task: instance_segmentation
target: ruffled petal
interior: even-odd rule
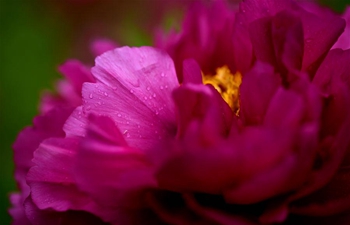
[[[127,146],[122,133],[118,130],[113,121],[107,117],[90,115],[89,120],[89,124],[87,128],[87,135],[83,140],[76,159],[74,172],[79,188],[90,194],[95,199],[102,204],[111,207],[125,208],[136,207],[138,202],[135,198],[140,198],[143,190],[155,186],[155,182],[152,177],[152,171],[151,166],[144,154],[139,150],[133,149]]]
[[[261,63],[257,63],[252,70],[248,73],[244,75],[240,89],[240,110],[239,114],[242,119],[246,125],[261,124],[264,119],[267,110],[271,99],[281,84],[281,80],[279,76],[275,74],[272,67],[266,64]]]
[[[25,200],[24,206],[26,214],[31,223],[37,225],[62,225],[60,224],[69,225],[108,225],[102,221],[97,217],[89,213],[82,211],[71,211],[59,212],[48,209],[49,210],[40,210],[34,203],[30,197]]]
[[[35,152],[33,160],[34,165],[30,170],[27,176],[27,180],[31,189],[31,197],[39,209],[54,209],[57,211],[65,211],[70,209],[87,210],[91,206],[92,202],[89,197],[77,189],[74,179],[71,172],[79,141],[78,139],[70,139],[52,138],[44,141]]]
[[[173,63],[169,56],[165,52],[149,47],[132,48],[126,47],[122,47],[106,53],[96,58],[96,66],[91,69],[98,82],[117,92],[119,95],[116,101],[126,97],[138,99],[138,103],[150,109],[161,121],[173,121],[174,112],[171,97],[171,92],[178,84]],[[133,101],[129,101],[129,106],[136,103]],[[168,106],[160,110],[164,105]],[[85,100],[90,100],[85,96]]]
[[[77,94],[79,95],[81,94],[82,86],[84,82],[94,82],[95,80],[91,73],[89,68],[77,60],[67,60],[64,64],[60,65],[58,69],[60,73],[64,75],[70,82]]]
[[[231,57],[233,52],[233,45],[232,41],[233,35],[233,25],[235,18],[235,9],[230,9],[227,2],[223,1],[213,1],[206,4],[195,1],[184,18],[182,29],[180,33],[173,32],[165,38],[157,40],[156,46],[166,50],[173,59],[175,64],[177,74],[181,83],[183,80],[183,61],[189,58],[196,60],[205,74],[214,74],[217,67],[221,67],[227,65],[231,71],[236,71],[233,57]]]
[[[125,136],[129,144],[133,147],[137,147],[141,149],[148,149],[161,139],[167,138],[174,135],[175,116],[171,96],[171,92],[178,84],[172,61],[164,52],[149,47],[133,48],[123,47],[108,52],[100,56],[96,60],[96,65],[92,70],[98,82],[94,84],[86,82],[83,88],[84,110],[85,114],[92,113],[111,117]]]
[[[202,76],[200,68],[197,62],[193,59],[187,59],[183,61],[183,83],[203,84],[202,83]]]
[[[346,26],[344,31],[332,48],[332,49],[339,48],[343,49],[344,50],[350,49],[350,13],[350,6],[347,6],[347,7],[343,15],[343,17],[346,22]]]

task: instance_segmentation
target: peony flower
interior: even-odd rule
[[[350,170],[350,66],[350,49],[331,49],[345,29],[346,22],[325,8],[286,0],[276,1],[247,0],[242,2],[237,10],[228,9],[224,2],[215,2],[213,8],[196,5],[187,17],[183,32],[178,39],[171,36],[171,47],[163,46],[164,49],[149,47],[134,48],[124,47],[112,49],[96,57],[94,66],[90,69],[72,60],[60,69],[68,79],[68,84],[58,86],[58,97],[50,96],[43,102],[41,120],[20,134],[14,146],[15,151],[16,177],[22,193],[12,196],[14,207],[10,212],[18,224],[182,224],[347,224],[350,219]],[[190,27],[202,21],[200,46],[190,46],[194,41]],[[218,21],[227,21],[227,26],[217,26],[209,18],[212,8],[221,11]],[[68,107],[67,114],[58,112]]]

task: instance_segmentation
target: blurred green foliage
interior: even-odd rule
[[[0,107],[0,147],[1,151],[0,155],[1,179],[0,189],[1,193],[0,198],[0,218],[1,224],[10,224],[10,219],[7,213],[7,209],[9,206],[8,197],[8,193],[16,189],[13,177],[13,166],[11,146],[15,139],[17,134],[23,127],[31,124],[32,119],[37,112],[38,96],[42,89],[50,87],[53,80],[57,75],[54,69],[65,53],[57,48],[64,38],[61,33],[61,28],[59,23],[47,15],[35,13],[41,9],[37,2],[25,0],[0,0],[0,22],[1,26],[0,41]]]
[[[13,163],[11,146],[15,139],[18,132],[23,128],[31,124],[32,119],[37,113],[37,108],[40,94],[43,89],[52,88],[54,80],[59,76],[55,69],[59,63],[63,62],[65,58],[76,56],[70,49],[72,42],[69,28],[66,24],[67,20],[62,20],[62,15],[52,13],[46,9],[47,5],[43,4],[43,1],[33,0],[0,0],[0,23],[1,27],[0,38],[0,150],[0,181],[0,218],[1,224],[10,224],[10,218],[7,213],[9,205],[8,198],[8,194],[12,191],[16,190],[15,183],[13,179]],[[119,32],[119,37],[122,44],[139,45],[150,43],[150,37],[140,30],[131,22],[133,18],[126,18],[118,29],[117,27],[115,32]],[[322,0],[324,4],[330,5],[338,12],[342,11],[349,0]],[[82,43],[87,47],[88,43]],[[128,14],[134,16],[138,15]]]

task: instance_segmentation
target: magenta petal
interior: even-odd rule
[[[189,85],[183,85],[174,91],[173,95],[177,107],[178,119],[178,137],[182,137],[187,132],[186,130],[192,121],[199,121],[201,130],[195,131],[197,136],[202,136],[202,141],[209,143],[219,137],[223,137],[228,134],[228,131],[232,121],[233,114],[230,108],[223,100],[217,91],[212,86],[196,85]]]
[[[83,112],[83,108],[84,107],[80,106],[76,108],[68,118],[65,123],[63,127],[63,129],[65,132],[67,137],[81,137],[85,136],[86,131],[85,129],[88,122],[87,121],[87,117],[85,113]]]
[[[144,150],[152,148],[159,143],[159,140],[168,138],[175,135],[174,132],[175,116],[172,116],[173,112],[167,115],[163,113],[169,110],[169,105],[160,102],[151,109],[143,103],[148,100],[142,100],[129,91],[124,89],[118,90],[114,90],[111,88],[100,83],[93,84],[91,83],[85,83],[83,90],[83,99],[86,101],[83,108],[84,112],[80,115],[76,115],[70,126],[67,121],[67,126],[69,125],[72,134],[76,134],[74,130],[81,130],[81,128],[73,125],[82,121],[78,116],[85,117],[84,121],[86,121],[86,115],[90,113],[107,116],[111,118],[121,131],[129,144],[133,147],[136,147]],[[159,117],[161,112],[163,114],[163,118]]]
[[[131,100],[129,103],[130,105],[135,104],[135,101],[130,99],[138,99],[138,102],[136,103],[148,108],[162,121],[172,121],[174,115],[171,97],[171,93],[174,88],[178,86],[178,83],[172,59],[165,52],[149,47],[131,48],[127,47],[122,47],[106,53],[96,58],[96,66],[91,69],[96,79],[105,86],[119,94],[115,101],[127,97]],[[84,99],[89,100],[89,93]]]
[[[275,15],[278,12],[291,7],[293,1],[289,0],[263,0],[265,1],[259,0],[247,0],[240,3],[240,12],[244,17],[246,21],[251,22],[258,19]]]
[[[336,41],[340,35],[344,30],[345,25],[345,21],[341,18],[331,13],[324,13],[320,15],[311,14],[311,13],[301,10],[300,13],[300,17],[303,23],[305,44],[304,49],[305,49],[304,54],[302,66],[302,70],[312,72],[314,72],[320,59],[326,55],[329,50]]]
[[[126,146],[123,136],[114,124],[113,120],[107,117],[99,117],[91,115],[89,118],[89,122],[87,134],[83,140],[75,163],[75,178],[80,188],[88,193],[101,204],[109,206],[129,207],[136,203],[131,198],[135,197],[145,188],[151,187],[155,185],[152,176],[152,171],[144,153]]]
[[[183,61],[183,83],[187,83],[202,84],[202,75],[200,67],[194,59],[188,59]]]
[[[244,18],[244,15],[241,13],[237,13],[234,25],[233,38],[232,42],[234,50],[233,53],[233,57],[238,71],[242,72],[243,73],[247,71],[251,68],[254,58],[253,54],[253,49],[252,44],[249,37],[249,32],[247,27],[247,23]]]
[[[185,59],[192,58],[196,60],[205,74],[211,74],[215,73],[216,68],[225,65],[227,65],[231,71],[236,71],[233,57],[231,57],[233,53],[233,25],[235,17],[234,10],[230,9],[226,1],[211,1],[206,4],[201,1],[194,1],[194,4],[189,9],[183,22],[183,28],[179,34],[174,32],[166,38],[166,41],[159,41],[156,45],[167,51],[174,60],[178,77],[181,83],[183,80],[183,69],[182,64]]]
[[[96,84],[86,83],[83,88],[84,110],[85,114],[92,113],[108,116],[112,118],[127,139],[128,144],[132,143],[132,147],[137,147],[141,149],[148,149],[161,139],[172,136],[174,132],[175,116],[171,96],[171,92],[178,84],[174,69],[172,60],[164,52],[149,47],[133,48],[123,47],[107,52],[96,59],[96,65],[93,69],[93,73],[98,81]]]
[[[227,202],[231,203],[244,204],[250,204],[259,202],[269,198],[278,194],[281,194],[289,189],[295,188],[294,184],[288,183],[293,176],[292,172],[297,163],[296,157],[290,156],[283,161],[277,166],[271,170],[262,173],[250,179],[237,187],[234,187],[224,192],[224,196]],[[260,187],[257,191],[256,187]]]
[[[272,37],[271,27],[271,18],[267,17],[266,17],[256,20],[249,24],[249,32],[255,55],[257,59],[264,62],[269,63],[272,65],[276,65],[276,55],[275,55]]]
[[[35,152],[33,160],[34,165],[30,170],[27,176],[27,180],[31,189],[32,199],[40,209],[45,209],[52,208],[58,211],[63,211],[71,209],[88,209],[91,204],[91,200],[76,188],[74,179],[71,172],[73,160],[76,154],[76,149],[78,145],[78,139],[67,139],[52,138],[44,141]]]
[[[304,49],[304,37],[303,26],[300,18],[291,11],[282,11],[275,16],[272,20],[272,37],[274,45],[274,51],[279,64],[280,69],[282,66],[287,68],[289,72],[297,71],[301,71]]]
[[[8,211],[12,218],[13,218],[12,225],[32,225],[32,224],[28,219],[25,213],[23,203],[24,203],[23,194],[19,194],[15,193],[10,195],[10,201],[12,206]]]
[[[90,68],[88,68],[79,61],[77,60],[69,60],[62,64],[59,68],[59,72],[60,72],[70,81],[74,88],[77,94],[79,95],[81,94],[82,86],[84,82],[94,82],[95,80],[92,75],[90,71]]]
[[[350,62],[350,49],[348,50],[332,49],[327,55],[325,59],[317,71],[313,79],[313,83],[317,85],[317,86],[321,88],[323,94],[327,97],[331,94],[332,88],[337,85],[337,82],[342,82],[348,85],[350,89],[350,64],[347,62]]]
[[[102,221],[98,218],[86,212],[80,211],[72,211],[60,212],[49,210],[40,210],[34,203],[30,197],[24,203],[25,212],[27,216],[31,222],[31,224],[40,225],[63,225],[61,224],[68,225],[108,225]]]
[[[344,31],[332,48],[332,49],[336,48],[340,48],[344,50],[350,49],[350,6],[347,6],[347,7],[343,15],[343,19],[344,18],[346,22],[346,26]]]
[[[92,52],[95,55],[93,56],[98,56],[106,52],[114,49],[118,47],[118,46],[114,41],[107,39],[98,39],[94,41],[93,41],[90,47]]]
[[[240,87],[240,115],[245,123],[246,124],[260,124],[264,120],[265,114],[269,105],[271,99],[277,89],[281,84],[281,80],[279,76],[275,74],[273,68],[269,65],[258,62],[251,71],[246,74],[243,78],[242,83]]]
[[[163,166],[159,169],[157,176],[158,182],[160,187],[169,190],[184,192],[200,192],[218,194],[234,180],[238,175],[237,173],[242,171],[231,165],[238,163],[236,155],[229,150],[224,148],[223,149],[215,148],[198,149],[188,145],[184,152],[179,152],[166,161]],[[187,146],[180,146],[183,148]],[[232,149],[234,152],[236,149]],[[224,173],[221,171],[227,171]]]
[[[350,210],[350,170],[349,166],[340,168],[340,169],[326,186],[321,189],[302,199],[293,203],[292,208],[292,212],[303,215],[316,216],[322,216],[331,215],[342,212]]]
[[[334,189],[334,185],[332,182],[336,184],[341,181],[348,176],[348,165],[346,164],[339,169],[339,165],[344,161],[344,158],[348,151],[350,143],[350,139],[347,137],[350,132],[350,117],[347,117],[338,133],[335,137],[329,137],[325,139],[320,145],[318,151],[319,153],[324,155],[319,161],[317,166],[312,173],[307,184],[300,190],[289,198],[289,201],[294,201],[298,199],[307,196],[318,190],[322,193],[323,187],[327,193],[329,186]],[[319,204],[314,204],[315,208],[315,214],[318,210],[320,214],[324,208],[331,207],[329,213],[335,212],[334,210],[338,210],[343,205],[340,200],[340,204],[336,202],[339,201],[338,197],[336,195],[333,199],[331,198],[328,200],[333,201],[334,199],[335,203],[330,203],[327,207],[328,201],[324,201],[324,207]],[[342,194],[343,197],[349,193],[341,191],[336,193]],[[310,214],[312,211],[312,203],[311,205]],[[332,210],[332,204],[334,206],[333,212]],[[346,182],[344,184],[348,185]]]
[[[42,141],[47,138],[54,137],[63,137],[64,133],[62,129],[64,122],[70,114],[72,110],[71,108],[56,108],[47,113],[47,114],[35,117],[33,122],[33,126],[25,129],[20,133],[15,142],[13,146],[14,152],[14,158],[16,166],[15,173],[16,180],[20,183],[24,182],[26,173],[28,172],[29,168],[33,165],[31,161],[33,157],[33,153]],[[22,185],[19,186],[22,188]]]
[[[279,88],[272,99],[266,114],[264,121],[264,125],[271,127],[289,128],[289,129],[298,127],[303,115],[304,111],[305,104],[300,96],[292,91],[283,89],[284,88]]]
[[[343,51],[339,49],[331,50],[318,70],[314,78],[313,83],[320,88],[323,95],[326,103],[323,114],[323,119],[322,124],[323,130],[322,135],[334,135],[343,124],[344,119],[349,116],[350,108],[350,94],[349,90],[350,86],[350,64],[348,63],[350,60],[350,50]]]

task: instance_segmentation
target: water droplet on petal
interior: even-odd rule
[[[91,93],[90,92],[89,98],[92,99],[93,98],[93,94]]]
[[[307,40],[306,38],[306,43],[309,43],[313,40],[309,38]]]
[[[119,113],[116,115],[119,117],[121,117],[121,114]]]
[[[161,74],[161,77],[165,77],[165,75],[163,71]]]
[[[146,89],[147,89],[148,92],[150,89],[149,85]]]
[[[107,98],[108,94],[107,91],[106,93],[105,91],[104,94]]]
[[[154,92],[152,96],[155,98],[156,96],[156,94]]]

